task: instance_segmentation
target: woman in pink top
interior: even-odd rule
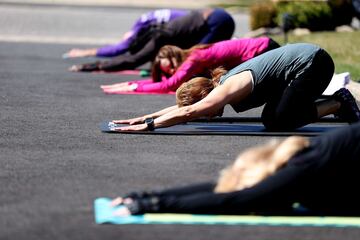
[[[187,81],[197,75],[208,75],[209,71],[217,67],[222,66],[226,69],[230,69],[262,53],[279,47],[278,43],[268,37],[261,37],[259,38],[246,38],[222,41],[217,43],[206,45],[198,45],[188,50],[183,50],[175,46],[168,45],[161,48],[153,63],[152,72],[152,81],[147,80],[127,82],[106,86],[102,86],[104,92],[109,93],[126,92],[130,91],[143,92],[152,92],[165,93],[175,91],[182,83]]]

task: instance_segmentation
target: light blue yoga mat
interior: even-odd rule
[[[215,225],[248,225],[287,226],[304,226],[327,227],[360,227],[360,218],[354,217],[299,217],[265,216],[245,216],[223,215],[204,215],[182,214],[148,214],[124,217],[114,216],[113,212],[123,207],[122,206],[114,207],[110,206],[111,199],[105,198],[99,198],[94,201],[95,217],[95,222],[98,224],[172,224],[192,224]]]

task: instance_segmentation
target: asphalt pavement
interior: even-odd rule
[[[68,72],[67,68],[72,64],[89,61],[93,59],[63,60],[60,56],[71,47],[83,47],[92,46],[75,40],[90,34],[90,39],[96,39],[96,28],[103,23],[90,22],[96,25],[83,28],[91,17],[85,21],[87,10],[97,12],[99,21],[106,17],[127,14],[133,17],[141,10],[92,8],[70,7],[36,7],[0,5],[0,20],[3,39],[0,44],[0,239],[32,240],[45,239],[173,239],[207,239],[276,239],[280,240],[293,239],[314,240],[357,239],[360,234],[360,229],[351,228],[279,227],[245,226],[124,225],[120,226],[94,224],[92,201],[98,197],[115,197],[133,190],[158,189],[216,179],[218,171],[233,160],[241,149],[269,140],[265,137],[237,136],[168,136],[105,134],[100,132],[99,125],[104,120],[133,117],[151,112],[175,103],[174,96],[166,95],[104,95],[100,89],[99,85],[137,79],[140,76],[123,76],[107,74],[77,73]],[[29,36],[56,37],[47,41],[25,39]],[[129,22],[122,22],[118,24],[119,31],[125,31]],[[244,114],[244,116],[256,116],[260,113],[258,109]],[[225,116],[236,116],[232,109],[225,109]],[[55,39],[70,38],[66,44]],[[11,39],[9,35],[19,37]],[[74,31],[73,26],[79,27]],[[29,23],[36,20],[36,24]]]
[[[25,4],[16,4],[0,3],[0,41],[46,43],[51,43],[70,44],[69,48],[75,44],[86,45],[90,44],[99,45],[117,43],[124,33],[130,29],[135,21],[142,14],[150,10],[147,8],[132,8],[121,6],[110,6],[106,5],[97,7],[91,6],[63,5]],[[236,27],[234,35],[238,37],[244,36],[249,30],[249,19],[246,13],[236,11],[231,13],[236,23]]]

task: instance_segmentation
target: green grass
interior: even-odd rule
[[[300,36],[296,36],[289,34],[288,39],[288,43],[302,42],[313,43],[318,45],[325,49],[332,57],[335,63],[335,73],[350,72],[351,78],[353,80],[360,81],[360,31],[355,32],[338,33],[336,32],[321,32],[313,33],[308,35]],[[284,44],[284,40],[283,36],[274,36],[273,38],[281,44]]]
[[[360,82],[360,30],[355,32],[346,33],[328,32],[319,32],[313,33],[309,35],[300,36],[296,36],[289,34],[288,43],[303,42],[313,43],[319,45],[323,48],[327,50],[332,57],[335,63],[335,73],[350,72],[351,78],[353,80]],[[223,7],[227,7],[236,6],[247,11],[248,7],[257,2],[265,1],[263,0],[234,0],[230,1],[223,1]],[[281,44],[284,44],[284,40],[283,36],[273,36],[273,38]]]
[[[244,11],[247,11],[251,5],[255,4],[256,3],[264,1],[265,0],[233,0],[229,1],[224,1],[215,5],[218,7],[227,8],[235,7]]]

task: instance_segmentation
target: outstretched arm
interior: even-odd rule
[[[215,109],[220,109],[220,107],[213,106],[213,104],[209,103],[196,103],[196,104],[179,108],[175,108],[160,116],[154,120],[154,128],[158,128],[170,126],[189,121],[196,118],[205,116],[209,113],[208,115],[212,115],[211,112],[216,112]],[[147,130],[147,124],[143,123],[144,124],[139,124],[131,126],[123,127],[118,128],[117,130],[122,131],[140,131]]]
[[[70,51],[63,54],[63,58],[70,58],[85,57],[89,57],[96,56],[97,54],[97,49],[95,48],[87,49],[83,49],[73,48],[75,49],[71,49]]]
[[[145,119],[150,118],[157,118],[161,116],[178,108],[177,104],[163,109],[154,113],[145,115],[140,117],[130,119],[122,120],[113,120],[114,123],[121,124],[128,124],[133,125],[135,124],[144,123]]]
[[[292,211],[292,204],[297,200],[297,196],[302,195],[303,188],[299,187],[303,178],[312,168],[312,163],[308,164],[292,164],[280,170],[254,186],[240,191],[235,191],[227,193],[215,193],[209,189],[205,191],[198,191],[189,186],[185,194],[171,194],[171,191],[166,194],[150,194],[146,196],[131,199],[128,203],[124,202],[114,201],[114,205],[121,203],[126,205],[125,211],[117,213],[121,215],[138,214],[155,212],[160,213],[181,213],[204,214],[247,214],[251,213],[266,214],[273,214],[288,213]]]
[[[96,56],[101,57],[114,57],[123,54],[127,52],[131,41],[131,38],[127,38],[115,44],[109,45],[108,45],[98,48],[96,52]]]
[[[128,56],[119,56],[111,60],[99,62],[76,65],[74,65],[68,70],[73,71],[86,71],[88,72],[93,71],[97,71],[101,70],[110,72],[124,70],[129,69],[133,69],[147,62],[154,58],[158,49],[156,42],[156,39],[152,39],[138,52],[132,55]]]
[[[234,75],[234,76],[223,84],[215,88],[210,94],[200,101],[192,105],[178,108],[175,108],[167,113],[162,115],[155,119],[154,123],[154,127],[158,128],[170,126],[185,122],[201,117],[213,117],[218,115],[223,109],[225,105],[234,101],[242,98],[246,96],[251,92],[252,86],[251,78],[247,77],[243,74]],[[147,129],[147,124],[139,124],[131,126],[122,127],[117,130],[121,131],[142,131]],[[242,79],[238,79],[239,76]]]

